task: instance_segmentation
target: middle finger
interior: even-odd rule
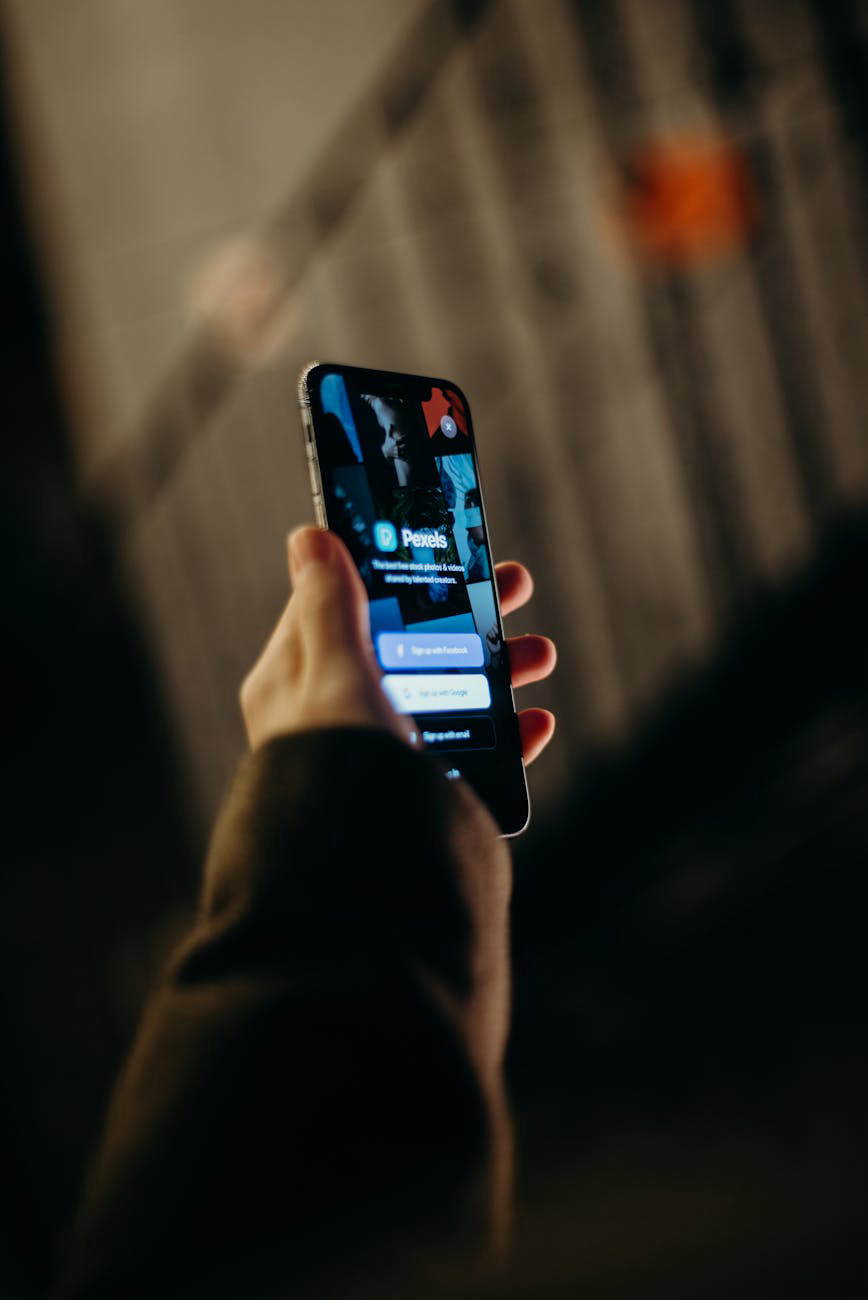
[[[555,644],[548,637],[532,634],[528,634],[507,639],[507,643],[512,683],[514,687],[518,687],[541,680],[549,676],[556,664],[557,654]]]

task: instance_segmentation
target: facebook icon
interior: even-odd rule
[[[377,549],[383,552],[392,552],[396,550],[398,545],[398,538],[395,526],[390,522],[381,520],[374,523],[374,539]]]

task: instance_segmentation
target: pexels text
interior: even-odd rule
[[[401,532],[402,547],[425,547],[433,549],[447,549],[449,544],[448,539],[444,533],[438,530],[423,530],[415,531],[408,527],[402,527]]]

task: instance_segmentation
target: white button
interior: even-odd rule
[[[413,713],[463,711],[489,708],[491,700],[488,678],[483,674],[421,674],[387,674],[382,679],[383,688],[396,710],[402,713]]]

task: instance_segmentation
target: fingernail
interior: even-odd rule
[[[311,527],[303,527],[293,532],[289,538],[289,548],[290,568],[293,576],[300,572],[309,563],[329,563],[332,553],[329,533],[323,529]]]

